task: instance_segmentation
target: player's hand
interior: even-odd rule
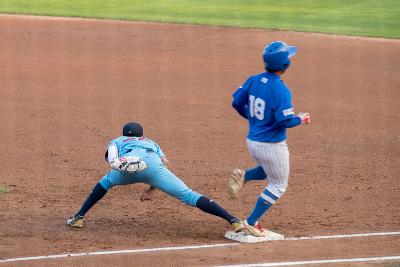
[[[298,114],[298,117],[300,117],[302,125],[303,124],[309,124],[310,122],[310,117],[309,113],[302,113],[302,112]]]
[[[156,189],[152,186],[151,186],[143,192],[140,198],[141,201],[147,201],[152,199],[152,196],[155,190],[153,189]]]

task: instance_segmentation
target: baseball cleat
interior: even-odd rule
[[[243,224],[244,228],[243,230],[247,233],[257,237],[263,237],[267,236],[267,234],[261,227],[258,221],[256,222],[254,226],[249,225],[246,219],[245,221],[244,219]]]
[[[73,216],[67,220],[67,225],[71,226],[72,227],[82,228],[84,225],[83,216],[79,215],[75,215]]]
[[[230,175],[230,179],[228,183],[228,187],[231,197],[236,197],[238,193],[243,186],[244,182],[244,177],[245,171],[240,169],[234,169]]]
[[[231,225],[233,230],[237,233],[242,231],[244,227],[243,224],[243,222],[239,219],[236,220],[231,223]]]

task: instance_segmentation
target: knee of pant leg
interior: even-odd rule
[[[202,195],[198,193],[191,190],[191,189],[187,189],[183,191],[181,195],[177,197],[179,200],[185,204],[190,206],[195,207],[198,200]]]
[[[286,190],[286,187],[288,186],[277,185],[273,185],[269,184],[265,189],[262,194],[269,195],[274,201],[270,203],[273,203],[283,196]]]
[[[286,191],[287,187],[287,184],[274,184],[270,183],[266,188],[266,190],[267,190],[279,198],[281,198]]]
[[[281,185],[277,186],[277,190],[279,191],[279,195],[281,195],[278,197],[284,196],[282,195],[286,192],[287,186],[287,184],[283,185]]]

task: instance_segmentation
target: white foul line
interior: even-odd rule
[[[324,239],[343,238],[363,237],[377,236],[396,235],[400,235],[400,232],[380,232],[376,233],[372,233],[356,234],[339,235],[323,236],[305,237],[301,237],[285,238],[285,240],[300,240],[319,239]]]
[[[103,251],[91,252],[75,253],[65,254],[51,255],[41,256],[23,257],[0,260],[0,263],[37,260],[49,259],[62,258],[73,257],[90,256],[99,255],[122,254],[143,253],[147,252],[170,251],[197,249],[207,248],[220,247],[236,246],[242,243],[224,243],[222,244],[200,245],[185,246],[177,247],[163,247],[159,248],[139,249],[121,250]],[[306,237],[301,237],[285,238],[284,240],[280,240],[279,242],[286,241],[307,240],[314,239],[324,239],[343,238],[360,237],[379,236],[396,235],[400,235],[400,232],[380,232],[376,233],[353,234],[341,235],[322,236]],[[237,265],[240,266],[254,266],[252,265]],[[281,266],[279,265],[264,265],[267,266]],[[263,265],[255,265],[258,266],[265,266]]]
[[[120,254],[137,253],[150,252],[163,251],[186,250],[195,249],[208,248],[219,247],[236,246],[241,244],[239,243],[226,243],[224,244],[202,245],[185,246],[179,247],[165,247],[157,248],[143,249],[121,250],[107,251],[87,252],[81,253],[61,254],[57,255],[37,256],[21,258],[16,258],[10,259],[0,260],[0,263],[20,261],[38,260],[59,258],[87,256],[100,255]]]
[[[383,257],[377,257],[363,258],[341,259],[319,260],[304,261],[282,262],[268,263],[250,264],[230,265],[216,266],[219,267],[264,267],[285,266],[305,265],[316,264],[337,263],[363,262],[376,261],[381,261],[400,260],[400,256],[387,256]]]

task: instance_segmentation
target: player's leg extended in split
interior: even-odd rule
[[[256,167],[249,169],[245,171],[237,169],[234,170],[231,175],[228,186],[231,195],[235,197],[241,188],[247,181],[268,179],[268,185],[260,195],[257,200],[254,209],[243,223],[246,231],[255,236],[264,236],[265,234],[259,225],[258,221],[273,205],[285,192],[288,184],[289,170],[289,152],[286,142],[272,143],[265,143],[247,140],[248,148],[250,153],[257,163]]]
[[[100,181],[93,189],[78,212],[67,221],[67,224],[74,227],[83,227],[83,218],[88,210],[104,196],[109,189],[116,185],[124,185],[136,183],[145,183],[153,186],[179,200],[187,205],[198,208],[204,212],[220,217],[230,223],[235,231],[240,231],[242,224],[241,220],[232,215],[214,201],[190,189],[176,176],[170,171],[164,167],[159,157],[153,153],[143,152],[136,152],[146,163],[148,167],[144,170],[136,173],[129,173],[112,170],[100,180]]]

